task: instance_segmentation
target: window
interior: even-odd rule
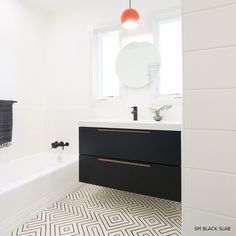
[[[159,75],[159,94],[182,94],[182,27],[180,18],[173,18],[175,19],[161,20],[159,22],[159,46],[161,61],[161,65]]]
[[[110,97],[114,97],[119,96],[119,82],[118,77],[116,74],[115,67],[116,59],[120,50],[120,46],[119,31],[115,30],[107,29],[109,30],[100,30],[96,31],[96,49],[97,53],[95,53],[97,58],[95,58],[96,62],[95,66],[96,66],[96,73],[95,77],[96,83],[96,94],[98,99]]]

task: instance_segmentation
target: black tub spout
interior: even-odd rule
[[[52,143],[51,144],[52,149],[55,149],[59,147],[62,147],[63,151],[65,146],[66,147],[70,145],[69,144],[68,142],[64,143],[62,140],[61,142],[55,141],[56,142]]]

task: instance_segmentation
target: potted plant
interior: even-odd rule
[[[152,113],[156,115],[153,117],[155,119],[153,120],[160,121],[164,118],[160,115],[160,112],[166,111],[172,108],[172,105],[163,105],[163,106],[156,108],[151,107],[149,108]]]

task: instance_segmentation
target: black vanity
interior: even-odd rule
[[[79,179],[82,182],[103,186],[153,196],[176,201],[181,201],[181,130],[162,130],[144,129],[145,127],[141,129],[133,128],[124,125],[120,128],[106,127],[105,125],[96,127],[91,127],[80,124],[79,131],[79,150],[80,154],[79,163]]]

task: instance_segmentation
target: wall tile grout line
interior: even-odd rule
[[[183,92],[184,90],[184,92],[193,91],[197,91],[195,92],[200,91],[204,90],[203,91],[209,90],[210,91],[214,91],[219,90],[217,91],[228,90],[236,90],[236,87],[234,86],[232,87],[220,87],[204,88],[184,88]]]
[[[234,131],[234,129],[230,130],[224,129],[219,129],[211,128],[213,129],[199,128],[194,128],[184,127],[182,128],[186,130],[201,131],[205,131],[220,132],[236,132],[236,128]]]
[[[191,170],[197,172],[202,172],[206,173],[206,172],[214,174],[220,174],[234,176],[236,177],[236,173],[231,172],[227,172],[214,170],[204,169],[196,168],[186,167],[184,164],[183,167],[184,169]]]
[[[217,9],[230,7],[236,5],[236,2],[232,2],[234,3],[223,4],[218,6],[212,7],[202,8],[197,10],[187,11],[183,11],[183,16],[193,15],[196,14],[209,11],[215,10]]]
[[[228,48],[232,48],[236,47],[236,44],[229,44],[225,45],[210,47],[203,48],[193,49],[189,49],[185,50],[185,48],[183,51],[185,55],[185,53],[187,54],[191,53],[206,52],[211,50],[215,50]]]
[[[189,209],[201,212],[203,212],[217,216],[219,216],[233,220],[236,220],[236,217],[231,216],[223,214],[219,214],[219,213],[206,210],[198,208],[191,207],[187,205],[183,205],[184,207]]]

